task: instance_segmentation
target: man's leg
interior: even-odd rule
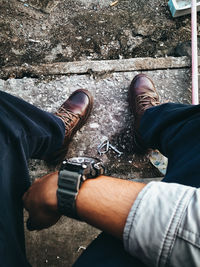
[[[150,78],[143,74],[139,74],[132,81],[129,91],[130,106],[133,112],[135,118],[136,144],[143,149],[150,149],[148,148],[158,149],[167,157],[169,161],[166,175],[164,179],[165,182],[173,182],[192,186],[199,187],[200,183],[198,167],[200,163],[200,147],[199,142],[200,116],[200,106],[177,104],[170,103],[161,105],[159,105],[159,98],[154,85]]]
[[[167,172],[163,180],[166,182],[173,182],[196,187],[200,187],[200,178],[199,174],[200,158],[200,107],[199,105],[196,106],[188,105],[167,103],[156,107],[150,108],[145,112],[141,122],[140,133],[146,147],[159,149],[162,154],[168,157],[168,163]]]
[[[65,131],[62,121],[53,115],[42,111],[17,98],[3,92],[0,92],[0,165],[0,200],[1,206],[0,213],[0,223],[1,227],[0,236],[0,265],[4,267],[17,266],[24,266],[28,265],[24,255],[25,255],[23,224],[23,211],[22,198],[23,194],[28,188],[30,184],[28,171],[27,160],[32,157],[39,157],[52,152],[54,149],[58,149],[62,144]],[[56,134],[56,139],[52,137]]]
[[[24,193],[28,188],[30,184],[28,171],[27,160],[30,158],[40,158],[38,159],[48,158],[55,151],[59,152],[63,154],[63,140],[65,139],[67,143],[78,128],[82,125],[85,114],[79,114],[88,109],[90,105],[88,93],[79,91],[71,95],[69,99],[64,104],[58,115],[61,119],[54,115],[43,111],[17,98],[0,91],[0,183],[0,201],[1,205],[0,212],[0,266],[4,267],[28,266],[25,256],[23,220],[23,212],[22,197]],[[64,130],[70,130],[70,134]],[[72,110],[75,106],[76,111]]]

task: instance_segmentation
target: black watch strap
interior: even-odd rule
[[[57,193],[58,205],[58,209],[61,214],[76,219],[80,220],[80,219],[77,214],[76,209],[76,198],[80,187],[82,182],[81,179],[82,175],[81,172],[74,172],[64,169],[60,170],[59,174],[58,185]]]

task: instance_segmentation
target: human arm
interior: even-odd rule
[[[130,209],[139,192],[140,192],[145,185],[143,184],[114,178],[105,176],[101,176],[95,179],[89,179],[84,182],[78,194],[76,201],[77,212],[80,218],[85,221],[98,228],[122,239],[124,225]],[[23,198],[25,207],[29,212],[30,219],[28,225],[29,229],[32,230],[42,229],[53,225],[60,218],[57,208],[57,199],[56,195],[58,178],[58,173],[56,172],[39,179],[37,179],[26,193],[25,193]]]
[[[81,219],[113,235],[123,239],[124,246],[127,252],[133,256],[141,259],[145,263],[150,266],[180,266],[184,267],[193,266],[198,266],[200,259],[200,211],[199,207],[200,199],[200,190],[195,188],[176,184],[171,184],[160,182],[152,182],[147,185],[104,176],[101,177],[86,181],[81,188],[76,201],[78,214]],[[32,230],[45,228],[53,224],[58,218],[56,191],[58,175],[55,173],[39,180],[30,188],[30,192],[26,193],[24,197],[24,203],[30,214]],[[45,224],[49,218],[49,225]],[[49,210],[51,215],[49,217]]]
[[[140,191],[142,190],[145,184],[128,181],[105,176],[101,176],[96,179],[90,179],[86,180],[80,190],[76,202],[76,206],[78,214],[83,220],[92,225],[117,237],[122,239],[124,226],[128,215],[131,208]]]

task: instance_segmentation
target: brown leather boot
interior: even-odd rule
[[[62,162],[65,157],[68,150],[68,147],[71,140],[75,133],[84,125],[90,114],[93,106],[93,98],[89,91],[84,89],[79,89],[72,93],[68,99],[64,102],[55,114],[57,116],[64,122],[65,128],[65,136],[63,144],[61,148],[52,155],[46,159],[45,159],[48,164],[58,164]]]
[[[134,116],[135,135],[134,138],[135,143],[140,152],[142,152],[145,150],[142,145],[142,141],[139,132],[139,130],[141,118],[145,111],[149,108],[160,104],[159,100],[159,96],[152,81],[147,75],[143,74],[139,74],[134,77],[134,78],[131,83],[129,90],[129,104]]]

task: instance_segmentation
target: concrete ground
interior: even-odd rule
[[[106,74],[101,72],[101,62],[99,62],[99,66],[100,72],[93,74],[82,74],[47,76],[40,78],[31,78],[0,80],[0,89],[22,98],[38,107],[50,112],[54,112],[73,91],[80,88],[87,88],[91,92],[95,99],[93,112],[90,118],[84,127],[75,136],[68,152],[67,157],[88,155],[101,158],[106,166],[108,170],[109,175],[125,179],[139,179],[148,178],[145,182],[161,176],[158,170],[150,164],[147,154],[145,157],[135,155],[133,143],[133,117],[129,110],[127,100],[127,94],[129,85],[132,79],[139,71],[111,72]],[[71,266],[75,260],[89,243],[98,235],[99,231],[83,223],[77,222],[67,218],[63,218],[58,224],[46,230],[39,232],[30,232],[26,231],[26,243],[28,259],[32,265],[36,267],[43,266]],[[171,101],[186,103],[190,103],[191,99],[191,82],[189,62],[184,58],[159,59],[162,63],[162,70],[155,70],[159,63],[153,59],[142,59],[141,57],[140,62],[144,61],[150,66],[148,71],[142,71],[149,75],[154,81],[159,93],[162,102]],[[48,168],[42,161],[32,160],[29,165],[30,169],[30,175],[32,180],[56,169],[54,168]],[[100,157],[97,152],[97,147],[106,136],[123,154],[119,157],[112,151]],[[116,67],[116,61],[109,61],[110,66]],[[80,70],[78,63],[74,63],[74,69]],[[126,67],[133,68],[129,61],[127,61]],[[25,214],[25,221],[28,215]]]
[[[0,0],[0,89],[17,96],[49,112],[54,112],[73,91],[80,88],[86,88],[91,91],[95,99],[93,112],[86,125],[75,136],[70,146],[67,156],[87,155],[101,158],[107,167],[109,175],[115,176],[123,179],[135,179],[147,182],[161,176],[160,172],[150,163],[148,156],[136,156],[133,144],[133,117],[128,108],[127,95],[129,85],[134,76],[141,71],[149,75],[154,81],[162,102],[169,101],[184,103],[191,103],[191,80],[190,59],[186,57],[176,57],[190,55],[190,16],[185,16],[173,20],[167,6],[167,0],[128,0],[120,0],[112,6],[113,1],[81,0]],[[27,257],[33,267],[47,266],[71,266],[75,260],[90,242],[99,234],[99,230],[82,223],[63,217],[57,224],[49,229],[38,232],[26,232]],[[47,167],[42,161],[32,160],[29,165],[31,181],[59,167]],[[115,152],[111,151],[101,157],[97,153],[97,146],[106,138],[123,153],[119,158]],[[28,218],[25,212],[25,220]]]

